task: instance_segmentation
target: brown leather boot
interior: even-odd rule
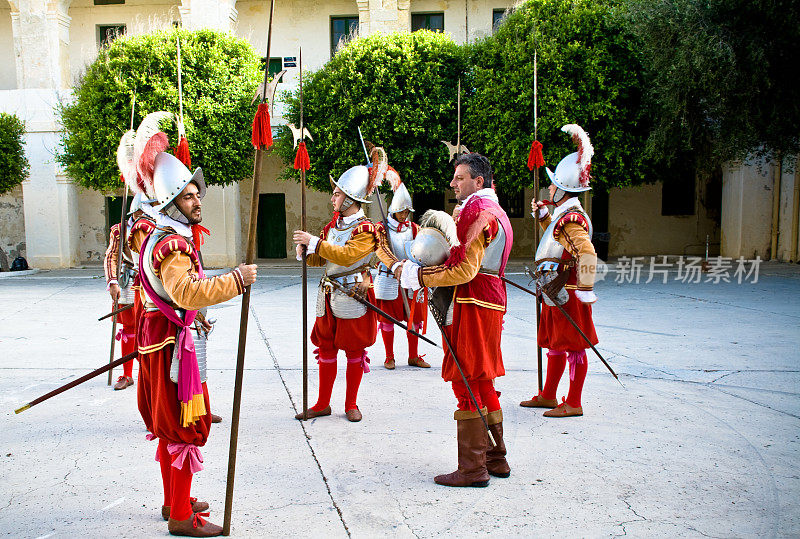
[[[434,480],[437,484],[458,487],[486,487],[489,482],[489,476],[486,465],[486,454],[489,444],[488,435],[478,412],[474,411],[455,411],[457,423],[458,461],[458,470],[449,474],[436,476]],[[481,411],[486,412],[485,408]]]
[[[170,518],[168,522],[168,530],[171,535],[195,537],[210,537],[222,535],[223,528],[206,520],[201,517],[207,517],[209,513],[195,513],[188,519],[180,521]]]
[[[493,476],[502,478],[506,478],[510,476],[510,467],[505,457],[507,452],[503,437],[502,410],[498,410],[487,414],[486,420],[489,424],[489,428],[495,441],[496,446],[488,448],[486,455],[486,465],[488,473]]]
[[[201,513],[207,511],[209,508],[209,503],[202,501],[198,501],[197,498],[190,497],[190,501],[193,513]],[[171,511],[171,506],[162,506],[161,511],[162,517],[165,521],[169,520]]]

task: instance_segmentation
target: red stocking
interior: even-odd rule
[[[133,329],[125,324],[122,329],[127,334],[132,335],[126,339],[122,339],[121,346],[121,355],[124,356],[135,351],[135,337],[133,337]],[[123,374],[125,377],[132,378],[133,362],[133,358],[123,364]]]
[[[484,406],[486,406],[488,412],[493,412],[501,408],[499,400],[499,392],[496,391],[492,380],[481,380],[478,384],[479,394],[480,392],[480,398]]]
[[[359,388],[364,372],[364,368],[362,365],[362,358],[365,353],[364,351],[360,351],[357,356],[352,353],[348,353],[348,361],[346,373],[346,391],[345,410],[346,412],[352,409],[357,409],[357,397]],[[350,357],[352,355],[355,357]]]
[[[408,356],[410,360],[419,356],[418,349],[418,337],[410,333],[407,333],[408,345]],[[419,328],[413,328],[418,331],[419,331]]]
[[[569,391],[565,402],[570,406],[575,407],[581,407],[581,400],[582,390],[588,369],[588,363],[585,351],[569,353],[574,356],[571,363],[574,363],[574,377],[570,380]]]
[[[315,411],[320,411],[329,406],[331,398],[333,386],[337,373],[337,368],[336,357],[334,354],[333,358],[320,358],[319,367],[319,390],[318,401],[311,409]]]
[[[557,399],[557,393],[558,385],[565,368],[567,360],[567,354],[563,351],[549,350],[547,354],[548,360],[545,385],[541,394],[543,399]]]
[[[161,472],[164,495],[163,506],[170,506],[171,502],[171,467],[172,457],[169,453],[167,448],[168,442],[163,439],[159,439],[157,451]]]
[[[381,328],[381,333],[383,341],[385,348],[386,356],[385,356],[387,360],[394,359],[393,345],[394,335],[394,331],[387,331]]]
[[[171,480],[172,486],[171,511],[170,518],[181,521],[190,518],[193,513],[190,498],[192,475],[190,468],[189,459],[187,458],[182,469],[179,469],[171,466]]]

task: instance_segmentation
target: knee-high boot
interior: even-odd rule
[[[450,474],[435,476],[434,481],[438,484],[457,487],[486,487],[489,482],[489,475],[487,469],[486,454],[490,444],[487,432],[477,411],[457,410],[454,416],[457,422],[458,460],[458,469]],[[486,407],[481,411],[486,414]]]
[[[489,428],[496,445],[492,448],[490,442],[486,455],[486,466],[489,474],[496,477],[506,478],[510,476],[510,467],[506,459],[507,450],[503,438],[503,421],[502,408],[498,410],[488,413],[486,417]]]

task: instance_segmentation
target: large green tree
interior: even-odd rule
[[[193,166],[201,166],[208,184],[226,185],[238,181],[251,174],[253,153],[250,138],[251,125],[255,108],[251,101],[260,78],[258,57],[248,42],[228,34],[207,30],[190,32],[178,29],[116,39],[109,47],[102,49],[74,90],[75,100],[61,109],[64,131],[62,145],[58,158],[71,178],[84,187],[100,190],[112,190],[119,186],[115,153],[122,133],[129,128],[132,97],[136,93],[135,127],[146,114],[160,110],[178,112],[176,40],[180,35],[181,45],[184,117]],[[172,143],[177,143],[174,125],[167,132]]]
[[[442,187],[442,178],[450,175],[446,148],[440,140],[456,140],[456,90],[459,77],[464,73],[465,64],[462,50],[447,35],[428,31],[419,31],[414,33],[376,34],[350,41],[319,71],[304,74],[303,98],[305,122],[314,139],[308,146],[311,168],[308,174],[309,184],[319,189],[329,189],[328,174],[335,176],[366,160],[358,138],[357,127],[361,126],[365,139],[385,147],[391,164],[411,190],[431,191]],[[289,166],[286,177],[299,177],[291,167],[294,157],[291,133],[285,127],[275,145],[276,150]],[[299,91],[284,96],[289,121],[299,126]]]
[[[29,168],[29,163],[25,155],[23,138],[25,131],[23,123],[14,115],[0,112],[0,194],[6,193],[19,184],[28,176]]]
[[[464,137],[470,149],[485,154],[492,160],[500,190],[513,191],[532,184],[532,177],[526,167],[528,152],[534,137],[534,52],[538,57],[538,139],[542,142],[545,161],[551,168],[576,148],[568,136],[560,131],[562,124],[577,123],[588,132],[596,151],[592,166],[595,185],[624,185],[653,179],[642,153],[648,122],[641,104],[642,86],[641,69],[635,46],[616,13],[617,3],[613,0],[531,0],[509,13],[493,35],[474,44],[470,49],[472,93],[467,102]]]
[[[752,153],[764,155],[799,151],[800,95],[796,78],[800,64],[800,3],[794,0],[625,0],[627,25],[638,38],[644,60],[646,97],[653,123],[647,146],[650,155],[670,158],[690,155],[699,168],[714,168],[727,159],[741,159]]]

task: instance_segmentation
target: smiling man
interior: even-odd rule
[[[503,319],[506,308],[506,289],[502,279],[513,240],[513,231],[505,211],[500,207],[494,190],[491,166],[487,158],[475,153],[460,155],[451,184],[459,203],[454,212],[459,245],[442,265],[425,268],[407,260],[394,269],[400,274],[401,286],[414,290],[424,287],[452,287],[452,322],[442,327],[451,343],[465,376],[497,444],[492,448],[477,407],[472,400],[455,363],[446,346],[441,376],[450,383],[457,400],[457,409],[453,417],[457,420],[458,467],[455,472],[434,477],[435,482],[446,486],[481,487],[488,485],[490,475],[507,478],[510,474],[503,437],[502,412],[493,379],[505,374],[500,345]]]

